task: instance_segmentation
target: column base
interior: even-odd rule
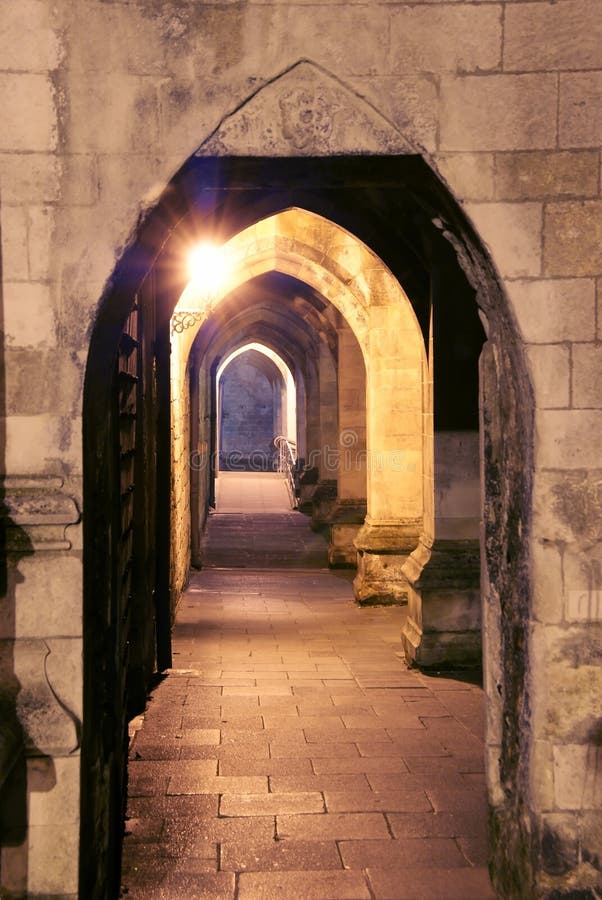
[[[402,632],[402,643],[408,661],[422,668],[470,668],[479,666],[482,658],[481,637],[480,564],[479,542],[471,540],[437,540],[431,549],[421,544],[411,555],[404,566],[404,572],[408,585],[408,618]]]
[[[337,483],[336,479],[319,480],[312,498],[312,514],[311,527],[313,531],[320,531],[329,525],[331,521],[337,498]]]
[[[332,511],[330,530],[330,539],[328,553],[329,567],[334,568],[357,568],[357,557],[358,553],[355,541],[363,525],[365,519],[367,508],[365,499],[338,499]]]
[[[404,565],[418,542],[421,522],[412,520],[395,524],[382,524],[365,522],[356,537],[355,544],[358,554],[357,560],[358,570],[353,584],[355,597],[359,605],[407,605],[409,597],[409,585],[403,570]]]

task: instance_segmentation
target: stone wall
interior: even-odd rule
[[[255,358],[261,355],[255,351],[248,351],[230,362],[220,378],[220,437],[219,442],[220,470],[247,470],[254,471],[273,470],[275,459],[274,439],[281,430],[278,426],[282,403],[283,386],[282,379],[275,365],[264,356],[265,363]]]
[[[517,604],[526,696],[519,694],[504,708],[524,731],[521,836],[515,848],[507,838],[513,824],[502,821],[496,876],[502,896],[516,896],[516,872],[524,896],[559,896],[599,881],[600,813],[600,744],[601,494],[600,293],[602,289],[602,198],[600,194],[600,135],[602,127],[602,21],[597,0],[485,0],[481,2],[283,2],[263,0],[217,4],[24,0],[3,5],[0,27],[0,191],[2,238],[3,421],[9,510],[35,479],[35,498],[24,521],[10,515],[36,551],[18,561],[18,574],[6,596],[10,616],[1,615],[4,659],[27,659],[32,640],[48,645],[52,687],[64,706],[79,716],[81,673],[81,527],[75,518],[58,524],[69,528],[66,540],[41,549],[28,533],[33,525],[49,536],[48,502],[59,495],[82,510],[81,396],[90,329],[105,284],[137,223],[184,160],[217,131],[206,151],[287,155],[415,151],[425,154],[464,208],[490,252],[508,303],[499,314],[518,327],[529,363],[535,408],[533,520],[524,535],[531,557],[532,604]],[[78,796],[77,750],[66,742],[45,752],[55,782],[29,767],[30,829],[40,828],[39,839],[2,851],[2,888],[56,896],[75,894],[77,881],[77,813],[63,799]],[[490,793],[492,805],[502,803],[506,786],[495,739],[499,708],[494,639],[489,638],[490,732]],[[318,89],[295,81],[295,64],[305,58],[316,64]],[[486,402],[510,420],[507,404],[529,402],[528,394],[512,398],[491,394]],[[26,678],[38,679],[41,658],[33,654]],[[240,105],[258,91],[253,113]]]

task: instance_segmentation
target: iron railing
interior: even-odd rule
[[[274,440],[274,444],[278,451],[278,470],[285,478],[292,509],[297,507],[297,499],[295,479],[297,456],[297,446],[295,442],[290,440],[283,435],[279,435]]]

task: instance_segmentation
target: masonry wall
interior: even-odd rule
[[[277,418],[281,404],[282,383],[275,366],[271,365],[273,381],[254,362],[252,354],[243,354],[231,362],[224,371],[220,384],[220,469],[260,471],[273,469],[275,457],[274,439],[280,431],[277,427]],[[264,364],[263,369],[269,368]]]
[[[177,337],[172,344],[172,384],[177,384],[179,389],[172,391],[171,406],[171,541],[170,568],[170,597],[171,607],[174,612],[180,595],[188,580],[188,573],[191,561],[191,514],[190,475],[191,471],[190,410],[190,371]]]
[[[0,26],[0,187],[3,359],[4,515],[16,539],[9,546],[13,574],[0,610],[2,654],[23,689],[39,684],[49,733],[54,698],[81,720],[81,395],[90,329],[104,286],[142,211],[154,202],[177,168],[243,101],[304,57],[336,76],[358,104],[368,101],[442,175],[490,250],[527,353],[535,397],[534,513],[529,536],[533,601],[528,620],[530,706],[524,722],[530,736],[526,803],[533,853],[523,866],[534,873],[533,897],[593,884],[599,879],[601,734],[600,621],[602,617],[601,372],[602,212],[600,153],[602,122],[602,21],[598,0],[484,0],[480,2],[303,2],[120,2],[24,0],[3,4]],[[45,757],[50,779],[34,764],[26,793],[31,841],[1,849],[3,890],[74,896],[77,883],[77,730],[37,751],[33,725],[21,708],[21,724],[36,760]],[[279,137],[263,143],[263,153],[336,152],[345,110],[332,112],[326,100],[314,97],[309,126],[292,113],[278,124]],[[502,802],[504,793],[493,739],[489,773],[491,805]],[[499,854],[498,886],[510,897],[513,859]],[[354,116],[338,148],[354,148]],[[492,677],[490,707],[493,723],[501,714]]]

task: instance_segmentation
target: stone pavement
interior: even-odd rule
[[[221,473],[216,482],[216,511],[210,513],[202,540],[203,567],[300,568],[323,568],[327,566],[327,546],[323,536],[311,531],[308,518],[297,511],[291,509],[285,482],[281,475],[265,473]]]
[[[400,655],[399,635],[405,613],[401,608],[358,608],[353,601],[349,575],[317,570],[206,569],[194,574],[180,605],[174,636],[174,668],[155,686],[145,715],[133,737],[129,775],[129,799],[123,867],[123,896],[135,898],[230,898],[238,900],[334,898],[396,898],[400,900],[483,900],[494,897],[486,871],[486,812],[483,769],[483,692],[467,678],[429,676],[407,669]]]
[[[228,472],[221,472],[215,481],[216,511],[220,514],[278,514],[291,512],[291,505],[284,477],[278,473]]]

